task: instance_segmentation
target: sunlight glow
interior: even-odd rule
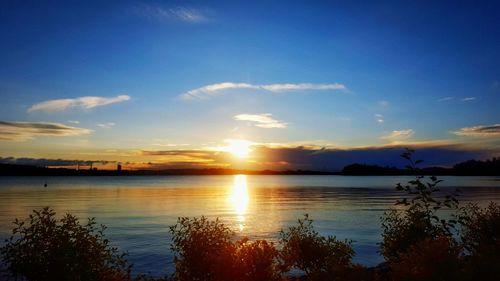
[[[249,198],[247,186],[247,175],[234,175],[234,181],[230,195],[229,200],[234,210],[237,215],[237,220],[239,224],[239,230],[242,231],[244,227],[245,216],[248,206],[249,202]]]
[[[252,144],[252,142],[244,140],[228,140],[228,144],[225,148],[226,151],[232,154],[237,157],[242,158],[247,158],[251,151],[250,147]]]

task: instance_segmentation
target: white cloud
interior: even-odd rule
[[[384,123],[384,118],[382,114],[375,114],[376,121],[379,123]]]
[[[68,120],[69,123],[75,124],[79,124],[80,122],[76,120]]]
[[[242,83],[225,82],[223,83],[211,84],[198,88],[188,91],[182,94],[181,97],[186,98],[207,98],[215,94],[228,90],[249,89],[256,90],[260,90],[272,92],[306,91],[317,90],[346,90],[346,87],[342,84],[335,83],[331,84],[321,84],[305,83],[293,84],[289,83],[281,84],[272,84],[258,85],[254,84]]]
[[[130,96],[126,95],[120,95],[115,97],[105,97],[89,96],[81,97],[70,99],[62,99],[50,100],[35,104],[28,109],[28,112],[40,111],[49,112],[61,111],[72,108],[89,109],[96,107],[117,103],[125,101],[130,100]]]
[[[116,124],[112,122],[107,122],[109,123],[103,123],[97,124],[97,126],[102,128],[107,129],[111,128],[116,125]]]
[[[12,122],[0,121],[0,140],[7,141],[23,141],[27,140],[32,139],[37,136],[75,136],[88,134],[92,131],[88,129],[68,126],[58,123],[34,122]]]
[[[500,136],[500,124],[495,124],[491,125],[481,125],[470,127],[468,127],[462,128],[457,131],[451,132],[454,134],[460,136],[464,136],[485,137],[496,137]]]
[[[241,114],[234,116],[235,120],[242,121],[248,121],[254,123],[255,126],[263,128],[285,128],[287,127],[287,123],[282,122],[272,118],[272,114],[266,113],[262,113],[264,114]]]
[[[383,139],[392,141],[408,139],[409,138],[414,134],[414,131],[411,129],[407,129],[405,130],[395,130],[388,134],[381,137]]]
[[[467,98],[462,98],[461,101],[464,102],[472,101],[476,100],[476,97],[465,97]]]
[[[180,6],[174,7],[165,7],[154,5],[143,4],[135,7],[135,13],[140,16],[149,19],[158,20],[156,21],[175,20],[182,21],[190,23],[199,23],[204,22],[208,20],[206,13],[198,9],[184,7]]]

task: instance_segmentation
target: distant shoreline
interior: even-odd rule
[[[282,171],[270,170],[261,170],[257,171],[253,170],[223,169],[216,168],[198,169],[175,169],[153,170],[113,170],[83,169],[53,168],[24,165],[6,164],[0,164],[0,176],[197,176],[220,175],[236,175],[240,174],[253,175],[316,175],[365,176],[408,176],[415,175],[416,172],[403,169],[376,166],[372,165],[353,164],[346,166],[343,170],[338,172],[306,170],[286,170]],[[428,167],[418,171],[418,175],[455,176],[500,176],[500,170],[476,169],[464,169],[433,167]]]

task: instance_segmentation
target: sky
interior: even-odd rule
[[[75,167],[75,163],[113,169],[119,162],[125,169],[152,169],[175,168],[302,169],[334,171],[354,162],[383,165],[404,165],[399,156],[405,147],[414,148],[427,165],[449,166],[469,159],[486,159],[500,156],[500,3],[492,1],[130,1],[6,1],[0,2],[0,163],[9,163]]]

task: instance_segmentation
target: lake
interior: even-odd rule
[[[394,190],[395,183],[404,183],[413,178],[405,176],[279,176],[238,175],[234,176],[149,176],[111,177],[0,177],[0,241],[9,237],[14,218],[26,218],[33,209],[50,206],[60,215],[69,212],[81,218],[96,217],[97,222],[107,225],[106,236],[120,249],[129,253],[128,259],[134,263],[134,274],[145,273],[157,276],[173,272],[168,226],[175,224],[178,217],[206,216],[210,218],[218,217],[235,231],[238,236],[276,241],[279,231],[293,225],[307,213],[314,222],[315,228],[323,235],[334,235],[341,239],[353,239],[356,253],[355,261],[370,266],[383,261],[377,251],[381,237],[380,218],[384,211],[394,206],[395,199],[402,194]],[[461,202],[475,201],[484,206],[490,201],[500,202],[500,177],[459,177],[443,176],[441,186],[444,191],[452,191],[457,187],[462,190]]]

